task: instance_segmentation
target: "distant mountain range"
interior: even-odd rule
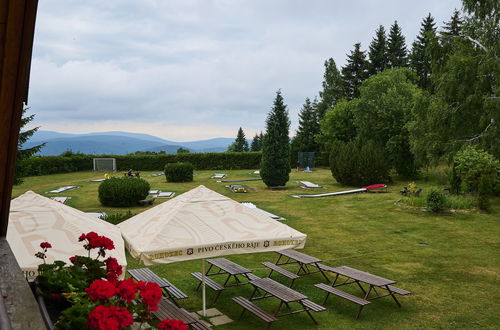
[[[217,138],[205,140],[182,142],[176,142],[167,140],[154,136],[146,134],[132,133],[116,131],[81,134],[71,134],[40,130],[33,135],[22,148],[28,148],[42,143],[46,143],[39,154],[42,155],[59,155],[64,152],[70,150],[74,152],[79,152],[87,154],[109,154],[120,155],[132,153],[138,151],[146,151],[157,152],[164,151],[167,153],[176,153],[179,146],[192,152],[224,152],[235,139],[229,138]]]

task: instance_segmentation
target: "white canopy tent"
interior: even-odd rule
[[[145,265],[149,265],[187,260],[210,258],[224,255],[276,251],[295,248],[303,248],[306,240],[307,235],[273,219],[255,209],[248,208],[238,202],[211,190],[202,185],[177,197],[139,214],[119,224],[127,248],[133,256],[143,261]],[[203,296],[203,308],[205,311],[205,300]]]
[[[57,259],[69,263],[70,256],[79,255],[87,256],[89,252],[83,248],[84,243],[77,240],[81,234],[93,231],[100,235],[104,235],[114,241],[115,249],[107,252],[106,258],[110,256],[115,257],[125,273],[126,264],[124,242],[119,229],[114,225],[73,208],[30,191],[22,195],[12,200],[10,210],[7,240],[15,256],[17,261],[27,278],[34,278],[37,274],[37,267],[43,261],[35,257],[35,253],[41,251],[40,242],[51,242],[52,248],[48,250],[46,262],[50,263]],[[96,252],[92,252],[91,257],[96,257]]]

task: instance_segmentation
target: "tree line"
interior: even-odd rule
[[[439,29],[431,13],[422,19],[419,33],[409,48],[398,22],[393,22],[387,34],[385,26],[379,25],[367,50],[362,50],[361,43],[355,43],[347,58],[346,64],[339,69],[332,57],[325,61],[322,88],[314,99],[306,98],[299,114],[299,126],[290,144],[281,148],[289,148],[293,160],[299,151],[316,152],[334,155],[348,143],[359,149],[345,149],[351,153],[360,152],[363,145],[373,145],[370,153],[382,154],[385,161],[402,177],[414,177],[418,170],[443,162],[450,163],[457,152],[468,146],[474,146],[500,158],[500,131],[498,123],[500,119],[499,92],[500,63],[498,59],[500,34],[498,8],[500,2],[492,0],[462,0],[462,11],[455,10]],[[272,143],[266,136],[273,127],[289,127],[288,113],[280,90],[276,96],[273,109],[267,119],[265,133],[256,136],[264,151],[263,162],[265,157],[266,143]],[[241,127],[234,145],[239,147],[238,151],[245,151],[244,133]],[[284,107],[286,116],[271,117],[277,107]],[[275,146],[271,150],[281,150]],[[282,122],[270,122],[278,119]]]

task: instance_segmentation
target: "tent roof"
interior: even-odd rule
[[[36,252],[41,251],[40,243],[46,241],[52,244],[52,248],[48,250],[46,262],[50,263],[57,259],[67,262],[70,257],[76,255],[88,255],[88,251],[83,248],[83,242],[77,242],[81,234],[93,231],[100,235],[106,236],[113,240],[116,249],[107,252],[106,257],[111,256],[115,257],[121,266],[127,266],[123,240],[119,229],[114,225],[73,208],[30,191],[29,191],[11,201],[7,239],[22,270],[26,272],[36,271],[37,267],[42,261],[34,256]],[[90,256],[95,257],[98,252],[93,252]],[[36,276],[36,272],[31,274]]]
[[[128,249],[134,257],[139,258],[147,265],[158,263],[162,263],[232,254],[274,251],[290,248],[302,248],[308,236],[259,212],[211,190],[202,185],[137,215],[119,224]]]

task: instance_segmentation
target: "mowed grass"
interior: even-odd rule
[[[498,328],[500,321],[498,310],[500,299],[500,198],[492,199],[492,212],[488,214],[472,211],[462,211],[455,213],[432,214],[413,207],[403,207],[396,203],[401,197],[399,190],[409,182],[398,181],[389,186],[387,193],[358,194],[310,199],[295,199],[290,196],[294,194],[339,191],[356,187],[343,187],[334,181],[329,170],[319,169],[311,173],[293,171],[286,190],[273,191],[267,189],[262,181],[242,182],[251,191],[246,194],[234,194],[210,177],[215,171],[197,171],[192,183],[167,183],[164,176],[150,177],[151,172],[141,172],[142,177],[151,183],[151,188],[174,192],[178,195],[201,184],[240,202],[249,201],[268,211],[285,217],[288,225],[308,235],[307,243],[303,252],[323,259],[325,264],[332,266],[346,265],[397,281],[396,286],[411,291],[411,295],[399,298],[403,308],[398,308],[390,297],[376,300],[364,308],[359,320],[354,319],[357,305],[334,296],[326,302],[327,311],[313,314],[320,325],[314,325],[305,313],[284,317],[272,325],[273,329],[295,329],[368,328],[372,329],[443,328]],[[104,211],[110,214],[130,211],[134,214],[144,211],[147,207],[117,208],[101,207],[97,195],[98,183],[88,182],[103,175],[92,171],[26,178],[22,185],[14,187],[13,198],[30,189],[46,196],[45,192],[63,185],[76,185],[81,187],[58,195],[72,197],[68,204],[83,211]],[[198,283],[189,273],[201,270],[201,260],[151,266],[152,270],[168,279],[190,296],[180,303],[190,311],[201,310],[201,292],[195,290]],[[240,296],[249,297],[252,291],[248,285],[224,290],[215,307],[236,321],[216,328],[221,329],[256,329],[265,327],[265,323],[248,312],[238,321],[241,308],[232,302],[231,297]],[[274,252],[242,255],[231,255],[227,258],[253,270],[258,276],[268,276],[260,262],[277,260]],[[294,288],[318,303],[322,303],[325,293],[312,285],[324,281],[319,273],[297,279]],[[251,170],[223,171],[229,174],[227,179],[252,178]],[[296,184],[296,180],[306,180],[322,185],[324,189],[306,190]],[[270,312],[276,307],[277,300],[267,299],[257,303]],[[143,266],[128,256],[129,269]],[[212,307],[213,292],[207,287],[208,307]],[[434,183],[416,181],[417,185],[426,189]],[[273,274],[274,278],[288,285],[288,279]],[[164,201],[157,198],[153,206]],[[351,293],[361,294],[353,287]]]

